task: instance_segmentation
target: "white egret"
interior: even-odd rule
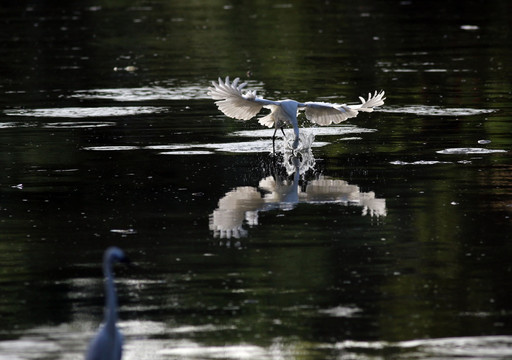
[[[259,119],[259,123],[270,128],[275,127],[273,138],[273,145],[275,141],[275,137],[278,127],[284,134],[283,125],[288,124],[292,125],[295,135],[293,149],[297,148],[299,141],[299,132],[297,116],[299,110],[305,110],[306,118],[316,124],[323,126],[338,123],[357,116],[359,112],[372,112],[374,107],[383,105],[385,99],[383,91],[368,94],[368,99],[360,98],[361,104],[355,105],[338,104],[322,102],[306,102],[302,103],[294,100],[267,100],[256,95],[256,91],[247,90],[244,94],[242,90],[248,83],[239,84],[241,79],[237,78],[230,83],[229,76],[223,81],[220,77],[217,83],[213,81],[208,93],[214,100],[219,109],[227,116],[241,120],[249,120],[258,114],[263,107],[272,110],[269,114]]]
[[[112,269],[115,262],[128,262],[127,258],[122,250],[116,247],[109,247],[105,252],[103,258],[103,271],[105,278],[105,293],[106,299],[105,303],[104,324],[100,330],[90,343],[85,359],[88,360],[121,360],[122,352],[123,337],[116,325],[117,317],[117,298]]]

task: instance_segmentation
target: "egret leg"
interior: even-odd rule
[[[275,127],[275,131],[274,131],[272,139],[273,147],[273,152],[275,155],[275,140],[278,127]],[[286,139],[286,135],[285,135],[283,127],[279,127],[283,135],[284,139]]]
[[[277,127],[276,127],[272,137],[273,143],[275,140],[277,130]]]
[[[273,154],[275,154],[275,139],[277,130],[277,126],[276,125],[275,130],[272,137],[273,150]]]
[[[275,154],[276,152],[276,141],[277,125],[276,128],[274,130],[274,135],[272,135],[272,153]],[[283,130],[283,128],[280,129]]]

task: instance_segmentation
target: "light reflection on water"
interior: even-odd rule
[[[416,105],[411,105],[407,106],[388,106],[379,108],[374,111],[380,112],[391,113],[399,113],[420,115],[431,116],[470,116],[482,114],[489,114],[494,112],[497,110],[489,109],[458,108],[450,108],[438,106]]]
[[[383,359],[388,358],[389,354],[393,354],[393,359],[438,359],[453,358],[476,359],[506,359],[512,356],[512,336],[481,336],[479,337],[441,338],[404,341],[395,343],[382,341],[343,341],[335,344],[334,348],[344,354],[358,354],[358,358],[365,359],[369,358],[374,359]],[[369,356],[364,354],[366,352],[372,353],[376,355]]]
[[[198,85],[196,86],[191,86],[172,88],[174,87],[162,87],[158,86],[135,88],[98,89],[88,90],[79,90],[73,95],[70,97],[88,100],[108,100],[124,102],[125,101],[141,101],[164,100],[181,100],[204,99],[208,99],[207,91],[207,87]]]
[[[110,145],[88,146],[82,148],[83,150],[94,151],[115,151],[138,150],[159,150],[161,155],[197,155],[212,154],[213,152],[204,149],[209,149],[218,152],[243,153],[270,153],[273,151],[272,146],[272,141],[263,138],[271,138],[274,132],[271,128],[266,130],[252,130],[238,131],[230,134],[237,137],[259,138],[257,140],[228,142],[224,143],[167,144],[142,146],[128,145]],[[355,126],[341,126],[337,127],[307,128],[301,130],[299,147],[316,148],[326,146],[330,142],[315,140],[315,136],[336,136],[372,132],[377,130],[361,128]],[[289,145],[293,142],[293,137],[290,130],[285,130],[287,133],[286,138],[277,141],[277,151],[281,152],[285,152],[291,149]],[[353,137],[342,137],[335,140],[338,141],[359,140],[361,138]],[[81,126],[86,127],[88,123],[78,123],[77,127]],[[64,126],[68,123],[61,123]],[[90,124],[91,128],[95,124]],[[69,127],[73,126],[72,122]]]
[[[166,108],[160,107],[152,107],[148,106],[142,107],[135,106],[117,107],[110,106],[108,107],[81,107],[59,108],[29,109],[19,109],[5,110],[4,113],[11,116],[18,116],[33,117],[37,118],[41,117],[60,118],[80,118],[97,117],[124,116],[150,114],[158,113],[166,110]]]
[[[109,127],[114,126],[117,124],[114,122],[51,122],[53,123],[49,123],[43,124],[43,127],[49,128],[60,129],[68,128],[71,129],[88,128]]]
[[[356,134],[376,132],[376,129],[369,129],[361,127],[354,125],[342,125],[340,126],[328,126],[324,127],[304,128],[300,129],[300,133],[304,133],[306,137],[311,136],[342,136],[352,134]],[[246,137],[270,137],[274,134],[274,129],[262,129],[260,130],[243,130],[234,132],[231,134],[235,136]]]
[[[476,148],[447,148],[449,149],[445,149],[437,151],[437,153],[442,154],[450,155],[454,154],[459,155],[470,154],[483,154],[504,153],[508,150],[498,149]]]
[[[476,359],[509,359],[512,355],[512,336],[485,336],[421,339],[395,342],[343,340],[329,344],[315,344],[275,338],[266,345],[227,342],[221,345],[208,345],[189,336],[233,330],[225,327],[208,324],[196,326],[183,325],[174,328],[164,323],[149,321],[127,321],[119,323],[121,331],[125,334],[124,359],[247,359],[251,360],[294,359],[305,357],[318,356],[325,359],[396,359],[440,359],[453,358]],[[0,342],[0,351],[4,360],[21,360],[51,358],[56,359],[82,359],[87,341],[94,333],[92,324],[85,322],[74,322],[56,327],[42,327],[30,329],[21,333],[18,340]],[[347,308],[344,316],[350,317],[358,311]]]

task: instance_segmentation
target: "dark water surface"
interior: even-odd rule
[[[79,359],[102,318],[103,294],[100,260],[106,246],[120,245],[137,266],[116,269],[120,306],[120,326],[125,336],[125,359],[503,359],[512,358],[512,241],[511,6],[507,1],[423,2],[417,1],[293,2],[239,1],[138,1],[68,1],[57,6],[47,2],[15,2],[0,9],[0,248],[0,359]],[[279,156],[271,156],[271,130],[262,129],[256,120],[241,122],[223,116],[206,94],[210,81],[223,76],[241,77],[267,98],[351,102],[373,90],[384,89],[388,99],[380,111],[361,115],[340,126],[315,128],[303,120],[303,142],[315,141],[294,159],[279,139]]]

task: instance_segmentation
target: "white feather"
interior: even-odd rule
[[[219,100],[215,102],[219,109],[227,116],[242,120],[249,120],[258,114],[267,101],[258,97],[257,96],[255,91],[249,91],[245,94],[242,93],[242,89],[248,84],[244,83],[238,85],[240,78],[236,78],[231,84],[227,76],[224,82],[221,78],[218,79],[218,83],[212,82],[213,87],[210,87],[208,94],[215,100]]]

